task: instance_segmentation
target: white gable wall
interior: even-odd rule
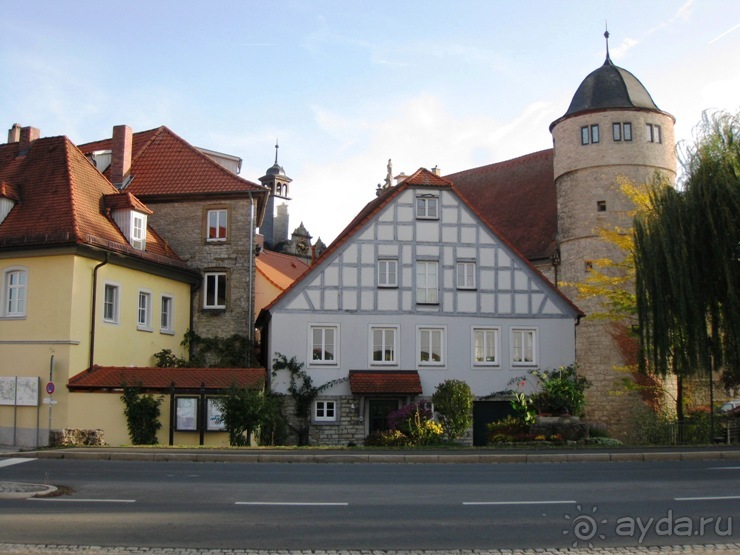
[[[305,363],[315,385],[347,377],[349,370],[419,370],[424,396],[431,396],[438,383],[448,379],[460,379],[468,383],[477,397],[510,387],[509,381],[532,368],[549,369],[572,363],[575,358],[575,311],[545,280],[487,228],[451,190],[438,188],[420,189],[409,188],[402,192],[370,222],[277,302],[271,310],[270,359],[278,352]],[[311,359],[311,325],[336,327],[338,337],[335,362],[315,364]],[[372,364],[371,330],[372,326],[395,327],[398,338],[395,364]],[[440,327],[443,331],[444,364],[427,366],[419,362],[419,327]],[[473,328],[494,328],[498,334],[497,365],[481,367],[473,363]],[[438,304],[417,304],[417,267],[420,262],[437,262]],[[513,361],[512,329],[533,329],[536,338],[534,363],[521,365]],[[417,193],[439,195],[439,219],[416,219],[415,204]],[[378,263],[380,259],[397,262],[397,287],[383,287],[378,285]],[[461,289],[457,282],[457,262],[474,263],[475,289]],[[350,395],[349,384],[345,382],[327,391],[327,395]],[[285,392],[288,385],[279,379],[272,384],[276,391]]]

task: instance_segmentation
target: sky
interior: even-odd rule
[[[395,174],[438,166],[444,175],[553,147],[548,125],[564,113],[581,81],[604,62],[606,50],[604,31],[608,25],[611,61],[640,78],[659,108],[675,116],[677,140],[691,143],[693,131],[705,110],[737,112],[740,107],[740,3],[736,0],[371,0],[207,0],[107,0],[99,3],[73,0],[0,0],[0,127],[10,128],[15,123],[40,128],[42,136],[67,135],[76,145],[108,137],[114,125],[125,124],[140,132],[164,125],[195,146],[242,157],[241,177],[256,183],[275,160],[275,143],[279,141],[279,161],[291,181],[290,231],[303,222],[313,237],[329,244],[365,204],[374,198],[377,185],[385,180],[389,158]]]

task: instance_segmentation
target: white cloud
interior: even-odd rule
[[[319,236],[328,244],[375,195],[376,186],[385,179],[387,159],[392,159],[394,176],[402,172],[409,174],[421,167],[439,166],[443,174],[501,161],[551,147],[548,125],[565,111],[561,102],[536,102],[506,121],[500,122],[484,116],[461,116],[434,95],[421,94],[394,107],[386,107],[384,120],[368,118],[368,112],[361,110],[362,116],[338,112],[325,107],[315,107],[314,111],[321,130],[338,139],[342,145],[335,150],[322,152],[321,162],[307,161],[299,168],[292,161],[289,173],[293,180],[290,227],[292,231],[302,221],[315,238]],[[348,154],[345,147],[352,143],[352,153]]]

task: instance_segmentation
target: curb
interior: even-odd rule
[[[85,450],[70,449],[35,451],[13,453],[12,457],[46,459],[133,461],[176,462],[270,463],[319,463],[366,464],[370,463],[385,464],[499,464],[522,463],[582,463],[605,462],[644,462],[722,460],[740,460],[740,450],[676,451],[540,453],[414,453],[328,453],[224,452],[161,450],[137,450],[121,451],[94,448]]]

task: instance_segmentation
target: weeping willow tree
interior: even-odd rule
[[[676,374],[679,383],[678,414],[682,418],[682,379],[688,376],[713,376],[719,370],[726,387],[740,386],[740,114],[715,113],[703,116],[694,145],[683,152],[684,178],[681,188],[659,187],[651,191],[652,211],[640,214],[634,220],[637,313],[640,325],[641,370],[661,375]]]

